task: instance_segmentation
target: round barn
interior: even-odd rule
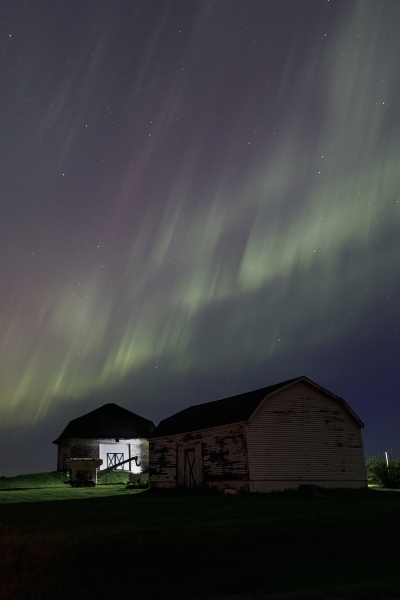
[[[82,416],[71,421],[57,439],[52,442],[58,446],[57,471],[66,471],[66,460],[73,458],[80,458],[85,457],[103,460],[102,468],[107,468],[127,460],[123,465],[115,466],[119,470],[125,470],[138,475],[148,473],[149,463],[149,450],[148,437],[155,428],[153,422],[137,415],[128,410],[113,403],[109,403]]]

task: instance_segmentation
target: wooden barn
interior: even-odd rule
[[[133,459],[116,468],[138,474],[148,473],[149,463],[149,451],[148,438],[155,426],[152,422],[129,411],[113,403],[109,403],[80,417],[70,421],[60,436],[53,443],[58,445],[58,454],[57,469],[63,472],[66,468],[66,460],[73,458],[94,458],[103,460],[102,469],[106,468],[128,459]],[[133,457],[138,457],[136,462]]]
[[[207,488],[257,492],[279,490],[312,484],[324,487],[339,487],[358,488],[366,486],[366,475],[361,430],[363,424],[345,401],[303,376],[258,390],[228,398],[190,407],[162,421],[150,436],[150,488]]]

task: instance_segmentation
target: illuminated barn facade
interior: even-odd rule
[[[173,488],[177,487],[227,489],[239,491],[264,492],[312,484],[324,487],[340,487],[357,488],[366,486],[366,475],[361,430],[363,424],[345,401],[303,376],[269,387],[232,397],[191,407],[161,421],[150,437],[150,487],[155,488]]]
[[[155,427],[152,422],[129,411],[111,402],[70,422],[59,437],[53,442],[58,448],[57,470],[61,471],[65,470],[65,460],[72,458],[99,458],[103,460],[102,469],[113,466],[122,461],[132,459],[117,468],[138,474],[147,473],[149,465],[149,451],[148,438]],[[133,458],[137,456],[137,462]]]

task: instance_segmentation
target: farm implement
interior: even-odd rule
[[[72,458],[66,460],[66,467],[69,474],[71,486],[75,488],[78,487],[94,487],[97,483],[97,476],[105,474],[130,461],[135,461],[136,465],[140,466],[137,455],[135,456],[117,463],[105,469],[98,471],[98,469],[103,463],[103,459],[85,458]]]

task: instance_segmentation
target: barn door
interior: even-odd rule
[[[195,453],[195,449],[186,449],[185,452],[185,457],[184,480],[184,487],[189,488],[195,488],[196,486],[195,473],[194,468],[195,470],[195,464],[196,460]]]
[[[179,446],[178,449],[177,482],[179,487],[184,487],[188,489],[194,489],[202,486],[202,462],[201,443],[197,443],[192,445]]]

